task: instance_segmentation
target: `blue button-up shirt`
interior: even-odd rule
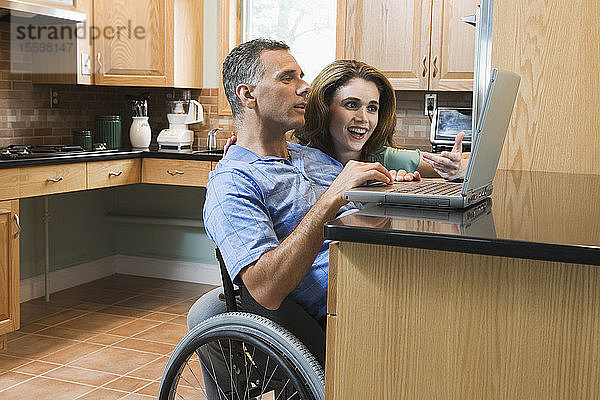
[[[342,165],[319,150],[287,142],[287,147],[291,160],[271,156],[261,157],[251,151],[239,146],[232,146],[210,174],[204,210],[204,224],[209,237],[221,250],[231,278],[235,281],[240,271],[246,266],[258,260],[262,254],[278,246],[297,226],[301,220],[342,170]],[[328,246],[330,241],[325,240],[309,272],[302,281],[289,295],[317,319],[326,314],[326,296],[328,281]],[[341,208],[339,215],[354,207],[350,204]]]

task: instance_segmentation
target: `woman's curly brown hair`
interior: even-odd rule
[[[305,114],[305,124],[303,128],[297,129],[294,133],[300,144],[316,148],[333,157],[333,144],[329,128],[329,108],[336,90],[348,83],[351,79],[360,78],[374,83],[378,89],[380,98],[379,102],[378,123],[373,133],[363,147],[361,154],[361,161],[367,161],[369,156],[375,153],[384,146],[392,146],[392,138],[396,122],[396,102],[394,90],[387,78],[377,69],[362,62],[354,60],[337,60],[328,65],[317,75],[312,84],[312,89],[308,96]]]

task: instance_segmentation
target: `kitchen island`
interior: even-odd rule
[[[600,176],[512,171],[499,171],[496,177],[491,204],[484,203],[464,212],[426,211],[415,209],[374,207],[330,222],[324,228],[325,238],[339,241],[331,245],[327,341],[326,382],[328,399],[541,399],[554,398],[569,399],[600,398],[600,209],[595,202],[600,189]]]

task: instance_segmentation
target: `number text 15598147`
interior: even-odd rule
[[[20,43],[19,47],[21,52],[34,53],[40,52],[55,53],[70,53],[73,47],[73,43],[36,43],[27,42],[25,43]]]

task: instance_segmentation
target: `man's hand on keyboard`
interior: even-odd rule
[[[445,151],[438,155],[426,152],[421,153],[423,160],[430,164],[435,171],[443,178],[450,180],[464,178],[469,160],[462,157],[462,141],[464,137],[464,132],[459,132],[456,137],[452,151],[449,152]]]

